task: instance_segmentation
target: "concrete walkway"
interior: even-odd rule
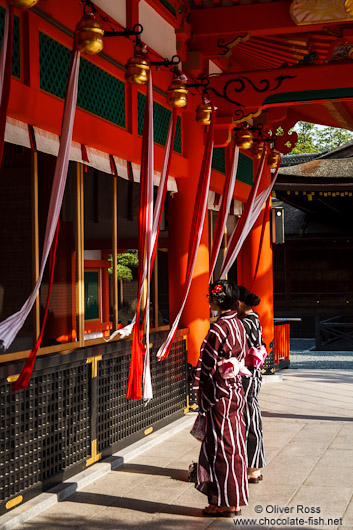
[[[261,529],[282,528],[353,529],[353,420],[353,371],[305,370],[284,370],[282,382],[271,382],[271,376],[267,377],[261,391],[265,442],[268,464],[263,473],[264,479],[261,483],[250,485],[250,504],[242,509],[243,516],[234,519],[211,519],[202,517],[201,509],[207,504],[206,498],[187,481],[187,469],[190,463],[197,460],[200,444],[188,434],[195,415],[190,414],[172,426],[157,432],[110,460],[114,467],[120,464],[119,456],[123,456],[125,463],[94,481],[92,473],[111,464],[99,463],[86,471],[86,482],[79,482],[79,491],[17,526],[23,530],[62,530],[134,529],[153,530],[194,530],[232,528],[236,526]],[[26,514],[26,504],[0,518],[0,529],[9,529],[20,513]],[[32,503],[32,515],[35,511],[35,499]]]

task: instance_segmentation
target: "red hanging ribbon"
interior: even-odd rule
[[[49,307],[54,277],[55,261],[57,248],[59,229],[60,221],[59,219],[50,252],[49,259],[49,283],[47,299],[43,318],[40,333],[34,346],[30,353],[20,374],[17,380],[13,383],[12,388],[13,391],[19,391],[27,388],[33,371],[37,352],[41,345],[47,318]]]
[[[114,157],[110,153],[109,157],[111,170],[112,174],[116,177],[118,177],[118,173]]]
[[[35,135],[34,129],[32,125],[28,125],[28,129],[30,142],[31,148],[33,152],[37,152],[37,147]]]
[[[161,204],[156,221],[154,219],[154,229],[156,230],[155,239],[152,255],[151,264],[151,273],[153,268],[155,256],[158,244],[158,237],[161,220],[163,212],[163,206],[165,202],[166,193],[167,191],[168,177],[170,169],[172,157],[172,151],[174,143],[176,128],[177,116],[177,112],[175,107],[173,107],[172,115],[171,120],[172,118],[171,129],[170,152],[167,157],[166,172],[167,178],[165,178],[162,189],[160,190],[161,194],[161,198],[160,200]]]
[[[86,146],[85,144],[81,144],[81,157],[83,162],[89,163],[89,160]]]
[[[141,174],[139,190],[139,212],[138,235],[138,254],[139,258],[138,277],[138,291],[136,310],[136,320],[133,332],[131,358],[126,397],[128,399],[142,399],[142,393],[143,355],[146,351],[142,341],[146,307],[144,309],[142,316],[142,321],[140,324],[141,304],[141,300],[140,293],[142,292],[143,274],[145,262],[148,257],[146,256],[147,248],[146,246],[148,225],[148,206],[147,201],[148,197],[149,173],[148,169],[150,150],[151,119],[153,119],[150,111],[151,87],[151,82],[149,82],[145,109],[141,159]],[[127,170],[132,172],[132,166]]]
[[[6,46],[6,56],[1,58],[4,62],[3,69],[3,75],[1,91],[0,114],[0,166],[1,164],[4,150],[5,136],[6,120],[9,100],[11,83],[12,63],[13,37],[13,7],[8,4],[6,8],[5,23],[5,29],[8,25],[7,42],[5,42],[5,37],[2,46]]]

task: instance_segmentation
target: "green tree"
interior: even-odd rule
[[[331,127],[323,127],[317,129],[315,136],[315,144],[319,152],[327,149],[332,150],[340,146],[349,141],[353,139],[353,132],[343,129],[339,129]]]
[[[298,140],[294,148],[292,149],[291,154],[313,153],[319,151],[315,144],[315,132],[317,127],[313,124],[305,122],[298,122],[295,127],[290,131],[295,130],[298,135]]]
[[[130,282],[133,278],[133,269],[136,269],[138,266],[138,250],[130,250],[122,254],[118,254],[117,259],[117,274],[118,280],[126,281]],[[112,265],[109,269],[109,275],[113,273]],[[109,260],[112,261],[112,255],[109,255]]]
[[[330,151],[353,139],[353,132],[344,129],[331,127],[324,127],[305,122],[298,122],[292,130],[296,131],[298,135],[298,140],[295,146],[291,152],[291,154],[296,154],[322,152],[326,150]]]

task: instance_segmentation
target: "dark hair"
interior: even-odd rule
[[[261,299],[254,293],[252,293],[247,289],[243,286],[238,286],[239,292],[239,300],[249,307],[251,307],[259,305]]]
[[[237,286],[234,282],[227,280],[219,280],[209,285],[209,293],[210,301],[215,301],[219,305],[221,309],[225,310],[230,309],[234,309],[237,301],[239,297],[239,291]]]

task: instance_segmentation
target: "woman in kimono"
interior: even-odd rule
[[[199,361],[195,370],[194,389],[198,394],[199,411],[206,415],[206,434],[201,446],[197,470],[196,488],[208,496],[209,505],[203,511],[203,515],[211,517],[233,517],[241,513],[240,506],[248,504],[248,492],[246,446],[244,413],[244,396],[241,378],[238,372],[240,363],[244,361],[247,351],[246,337],[244,328],[237,317],[236,304],[238,297],[238,288],[232,281],[221,280],[210,285],[208,297],[211,309],[218,312],[219,317],[212,325],[202,344]],[[234,370],[224,379],[223,364],[233,364]]]
[[[244,414],[246,426],[247,452],[248,460],[248,479],[249,483],[258,483],[263,477],[260,470],[266,465],[265,459],[261,413],[258,401],[258,394],[260,390],[262,379],[261,368],[248,367],[252,374],[250,377],[243,377],[242,381],[245,397],[245,410]],[[253,311],[253,307],[260,303],[260,298],[243,286],[239,286],[238,315],[245,329],[247,338],[248,347],[259,346],[262,344],[262,329],[260,323],[258,314]]]

